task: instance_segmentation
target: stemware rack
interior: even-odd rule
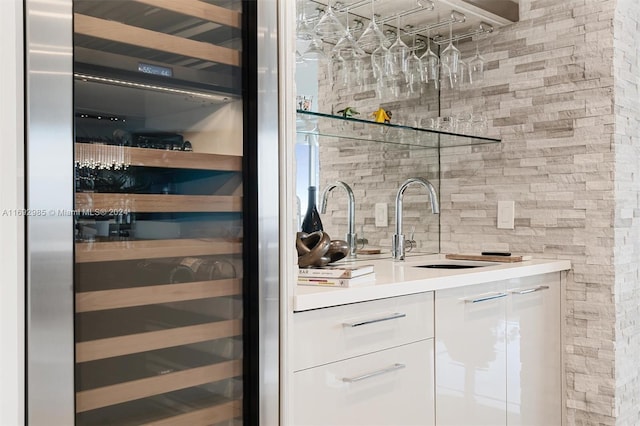
[[[470,29],[469,31],[455,34],[451,38],[438,35],[433,38],[433,42],[438,45],[443,45],[447,44],[451,42],[455,42],[476,36],[493,32],[494,28],[490,25],[483,22],[475,29]]]
[[[449,24],[453,24],[455,28],[455,33],[452,41],[461,40],[485,33],[492,32],[494,28],[498,28],[513,23],[513,13],[509,13],[509,19],[481,8],[464,0],[438,0],[417,2],[416,0],[374,0],[376,19],[379,25],[389,32],[394,33],[399,30],[394,26],[396,19],[400,15],[402,26],[401,31],[408,36],[416,35],[424,40],[429,32],[432,39],[438,44],[444,44],[450,41],[447,29]],[[349,27],[356,31],[360,28],[364,29],[371,17],[371,0],[364,0],[352,2],[332,2],[334,10],[343,21],[347,14],[350,21]],[[302,4],[306,11],[307,18],[312,19],[321,15],[328,4],[327,0],[305,0]],[[435,30],[444,30],[440,34]],[[422,7],[415,5],[422,2]],[[503,4],[511,4],[509,0]]]

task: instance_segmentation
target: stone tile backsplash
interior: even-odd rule
[[[490,135],[500,137],[503,143],[442,149],[440,157],[433,150],[354,144],[344,139],[321,145],[321,185],[340,179],[352,185],[359,201],[356,231],[362,229],[372,245],[389,246],[393,228],[395,190],[406,177],[422,175],[438,185],[441,204],[440,227],[426,205],[426,197],[417,191],[406,211],[405,234],[415,225],[415,237],[425,248],[434,249],[439,231],[441,253],[504,250],[546,258],[571,259],[573,266],[566,285],[564,346],[567,423],[579,425],[640,425],[640,304],[640,196],[640,72],[638,60],[640,6],[636,0],[520,0],[520,22],[504,27],[479,40],[480,51],[486,60],[485,79],[480,85],[461,90],[442,90],[439,107],[437,93],[432,90],[415,97],[381,104],[394,112],[394,122],[437,116],[447,116],[463,113],[486,114]],[[373,91],[334,91],[323,77],[320,82],[320,111],[327,112],[349,106],[368,113],[379,107]],[[499,200],[515,200],[515,230],[496,229],[496,207]],[[323,218],[331,235],[342,235],[346,228],[345,199],[330,201],[335,217]],[[373,206],[377,201],[389,204],[389,228],[375,228]],[[476,41],[459,44],[464,58],[474,55]]]

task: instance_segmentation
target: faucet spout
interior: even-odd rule
[[[421,178],[414,177],[406,180],[399,188],[396,197],[395,226],[395,232],[392,243],[392,252],[394,260],[404,260],[405,256],[405,238],[402,230],[403,228],[403,199],[404,193],[409,186],[413,184],[418,184],[422,186],[426,189],[430,199],[432,214],[439,214],[439,204],[435,188],[428,180]]]
[[[335,181],[337,182],[327,185],[324,189],[321,196],[320,211],[322,214],[326,213],[326,208],[329,194],[334,188],[341,187],[346,191],[348,199],[347,214],[347,232],[345,236],[345,239],[349,246],[349,257],[355,257],[357,244],[356,243],[357,236],[355,232],[355,198],[352,190],[350,186],[344,182],[340,181]]]

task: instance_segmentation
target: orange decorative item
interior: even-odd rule
[[[374,118],[375,122],[382,123],[390,123],[391,118],[392,114],[390,111],[386,111],[382,108],[379,108],[379,109],[371,114]]]

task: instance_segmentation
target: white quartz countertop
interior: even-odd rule
[[[347,288],[297,285],[293,299],[293,311],[303,311],[384,298],[484,283],[569,270],[571,265],[569,260],[560,260],[536,259],[521,262],[505,263],[462,261],[445,260],[444,255],[412,256],[401,262],[396,262],[391,259],[384,259],[367,261],[359,260],[357,264],[374,264],[375,280]],[[477,268],[457,269],[435,269],[415,267],[419,265],[448,262],[489,265]]]

